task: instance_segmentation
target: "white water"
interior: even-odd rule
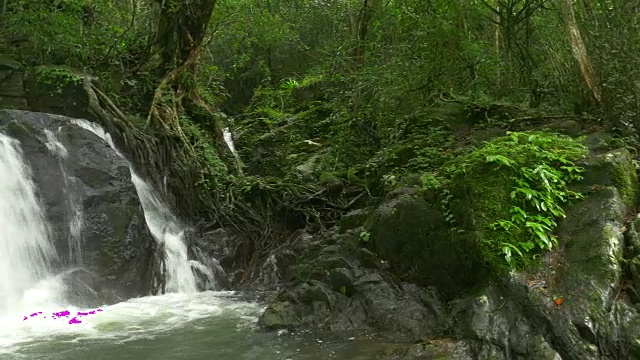
[[[237,153],[230,128],[226,127],[227,128],[223,128],[223,137],[227,145],[232,152],[232,153],[237,154]]]
[[[58,299],[58,294],[53,290],[49,290],[40,281],[49,277],[49,261],[56,259],[56,253],[50,241],[46,221],[38,200],[30,169],[25,165],[20,147],[19,142],[0,133],[0,314],[7,313],[25,305],[43,305],[48,302],[47,298]]]
[[[100,308],[100,312],[79,318],[82,322],[78,324],[69,324],[69,318],[53,318],[52,313],[60,311],[64,309],[43,309],[42,314],[31,318],[27,312],[27,321],[22,316],[2,319],[4,324],[0,328],[0,358],[4,359],[1,354],[12,354],[43,342],[54,341],[59,342],[62,338],[65,343],[72,343],[101,340],[107,340],[120,344],[130,341],[152,337],[183,326],[187,323],[200,319],[221,316],[233,317],[239,319],[238,326],[248,329],[255,325],[258,315],[262,309],[254,303],[235,301],[233,292],[202,292],[195,294],[181,294],[177,293],[139,298]],[[66,307],[73,315],[82,309]]]
[[[132,171],[132,179],[137,191],[144,210],[146,222],[153,236],[159,244],[164,245],[166,269],[166,292],[191,293],[197,292],[197,282],[192,269],[191,263],[188,258],[187,246],[184,240],[184,230],[180,228],[172,214],[154,193],[151,187]]]

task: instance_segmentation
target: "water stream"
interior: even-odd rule
[[[138,298],[95,309],[81,309],[70,306],[65,298],[64,273],[53,273],[50,264],[60,256],[52,245],[44,209],[40,203],[29,167],[23,158],[19,142],[0,133],[0,295],[0,359],[44,359],[59,360],[90,359],[151,359],[155,360],[170,359],[258,359],[262,360],[291,359],[375,359],[379,344],[365,337],[341,338],[319,340],[316,335],[264,333],[256,330],[257,318],[262,310],[262,305],[242,299],[233,292],[210,291],[198,292],[198,282],[194,269],[205,275],[214,287],[213,271],[206,264],[218,263],[213,259],[203,261],[188,258],[187,246],[183,237],[185,230],[150,186],[132,170],[130,175],[143,207],[147,225],[156,241],[163,246],[166,265],[166,295]],[[82,229],[82,206],[73,193],[73,179],[68,178],[64,190],[73,211],[69,223],[71,236],[69,240],[72,259],[78,258]],[[47,131],[47,145],[52,154],[64,159],[67,150],[57,140],[55,132]],[[77,125],[94,133],[115,148],[109,135],[96,125],[83,121],[73,121]]]

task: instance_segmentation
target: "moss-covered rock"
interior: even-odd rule
[[[57,67],[41,66],[30,70],[26,75],[25,82],[25,86],[27,90],[27,98],[29,106],[29,110],[34,111],[63,115],[78,118],[90,119],[95,117],[89,111],[88,106],[89,100],[82,84],[83,78],[90,76],[66,67]]]
[[[345,214],[340,218],[339,225],[339,231],[344,232],[348,230],[354,229],[359,227],[365,224],[369,217],[371,213],[371,209],[358,209]]]
[[[596,153],[600,153],[608,151],[615,149],[614,142],[614,138],[611,134],[597,132],[586,135],[582,142],[591,152]]]
[[[459,234],[451,230],[442,213],[417,195],[406,194],[385,202],[374,212],[367,226],[370,232],[370,239],[375,250],[383,259],[388,260],[393,268],[400,274],[421,284],[435,286],[447,296],[454,296],[481,283],[486,274],[473,238],[466,234]]]
[[[477,239],[483,261],[490,265],[494,272],[504,274],[511,268],[525,267],[531,264],[535,254],[552,249],[556,242],[553,232],[556,223],[563,215],[562,205],[567,201],[578,196],[568,188],[568,184],[578,180],[581,169],[576,163],[586,155],[587,150],[577,141],[568,137],[541,132],[511,133],[505,137],[495,139],[470,153],[458,158],[446,165],[444,172],[447,176],[440,202],[443,209],[455,226],[473,233]]]
[[[561,288],[566,300],[571,302],[571,310],[575,321],[582,323],[587,315],[593,319],[601,319],[614,297],[617,284],[621,282],[622,275],[621,260],[623,256],[624,242],[623,232],[625,213],[625,205],[617,189],[613,187],[606,187],[590,195],[584,200],[569,208],[565,219],[560,225],[558,234],[565,256],[563,265],[559,272]]]
[[[337,196],[341,194],[344,188],[344,181],[334,174],[330,172],[323,172],[318,179],[319,184],[325,187],[328,196],[333,197]]]
[[[15,59],[5,55],[1,54],[0,55],[0,70],[20,70],[22,69],[22,65],[17,61]]]
[[[635,210],[638,199],[638,178],[632,155],[625,149],[615,149],[607,152],[603,154],[591,156],[586,162],[585,166],[586,170],[582,184],[592,186],[612,186],[616,188],[628,210]]]
[[[506,232],[491,230],[490,225],[499,219],[510,219],[511,199],[510,195],[514,181],[508,171],[501,171],[487,164],[472,170],[473,176],[458,178],[452,187],[452,198],[450,210],[462,229],[473,232],[476,238],[480,243],[479,247],[483,261],[495,268],[505,267],[504,255],[499,248],[499,243],[508,242],[511,235]]]
[[[25,98],[24,73],[21,64],[14,59],[1,54],[0,55],[0,108],[5,108],[26,109],[27,103]]]

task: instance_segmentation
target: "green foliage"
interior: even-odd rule
[[[367,231],[361,231],[359,235],[359,240],[363,243],[367,243],[370,241],[371,233]]]
[[[201,64],[198,69],[195,81],[199,92],[204,101],[211,106],[220,106],[229,95],[224,87],[224,82],[226,75],[221,71],[219,67],[212,64]]]
[[[562,203],[579,195],[568,190],[567,184],[580,178],[581,169],[574,163],[585,152],[575,141],[555,135],[513,133],[507,138],[495,140],[468,154],[464,137],[475,126],[513,125],[523,103],[542,108],[551,114],[592,111],[611,121],[611,127],[633,140],[638,138],[640,111],[640,91],[635,80],[640,72],[639,62],[627,55],[639,52],[637,6],[619,7],[574,3],[580,25],[593,30],[583,34],[605,97],[596,109],[580,79],[559,9],[527,8],[533,1],[515,1],[516,8],[502,7],[490,8],[490,2],[408,0],[400,2],[375,2],[364,42],[357,38],[361,1],[290,1],[218,0],[196,73],[184,72],[178,82],[196,90],[208,105],[237,115],[238,150],[250,173],[287,178],[311,158],[317,159],[309,173],[315,186],[330,180],[367,189],[376,196],[407,183],[410,176],[421,173],[424,188],[438,194],[437,201],[450,226],[463,227],[453,209],[460,185],[474,190],[471,202],[487,261],[497,264],[505,258],[512,267],[524,264],[536,253],[554,247],[553,229],[563,214]],[[155,19],[148,2],[105,0],[11,0],[0,18],[0,47],[27,65],[65,65],[98,75],[100,88],[115,100],[116,105],[145,116],[150,97],[160,80],[155,72],[146,68]],[[181,128],[206,165],[198,185],[205,191],[217,191],[219,185],[236,180],[240,194],[258,190],[286,196],[296,193],[290,188],[271,186],[250,177],[233,179],[215,147],[211,115],[190,113],[193,118],[179,117]],[[37,79],[58,94],[69,84],[77,84],[81,78],[63,67],[38,67]],[[636,198],[631,179],[615,175],[627,203]],[[453,102],[463,104],[460,115],[431,110]],[[171,13],[178,12],[185,2],[174,0],[165,2]],[[364,64],[354,62],[355,49],[364,51]],[[168,105],[175,100],[173,92],[162,99]]]
[[[82,82],[82,77],[73,73],[70,69],[59,67],[38,67],[35,73],[37,81],[41,84],[48,86],[54,94],[61,94],[68,85],[76,85]]]
[[[196,183],[203,191],[212,192],[222,190],[222,186],[228,184],[231,179],[229,177],[229,171],[225,163],[221,160],[215,147],[212,139],[196,124],[189,118],[183,115],[179,117],[180,126],[190,142],[194,149],[204,161],[206,166],[201,169],[200,178]]]
[[[476,226],[485,259],[496,268],[503,267],[497,255],[501,253],[509,266],[521,266],[530,262],[536,254],[553,249],[557,244],[557,240],[553,233],[559,219],[565,216],[562,205],[572,199],[577,199],[581,197],[579,193],[569,190],[568,185],[573,181],[581,179],[582,168],[576,165],[576,161],[586,156],[586,150],[579,142],[568,137],[544,133],[510,133],[507,137],[495,139],[467,155],[457,159],[446,167],[445,175],[450,181],[449,185],[461,185],[472,190],[471,209],[476,219]],[[430,184],[435,181],[427,177]]]
[[[37,65],[44,64],[66,65],[78,68],[85,68],[114,61],[125,50],[122,41],[136,38],[123,38],[129,18],[126,7],[122,7],[120,2],[110,1],[68,0],[56,1],[19,0],[7,2],[7,13],[0,17],[4,34],[27,41],[28,45],[21,48],[13,54],[24,63]]]

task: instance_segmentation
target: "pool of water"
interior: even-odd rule
[[[42,313],[32,317],[28,314],[5,316],[0,331],[0,359],[97,360],[151,359],[156,360],[223,360],[246,359],[267,360],[376,359],[383,351],[383,344],[368,336],[337,335],[320,337],[312,334],[293,334],[261,331],[256,327],[257,319],[262,310],[262,306],[242,299],[232,292],[206,292],[194,294],[172,294],[134,299],[102,308],[98,311],[78,318],[79,323],[69,324],[70,318],[52,316],[52,309],[33,309]],[[80,311],[86,314],[86,310],[76,309],[57,309],[57,311],[68,310],[72,315]]]

